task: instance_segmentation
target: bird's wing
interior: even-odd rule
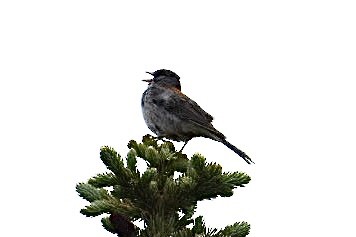
[[[179,118],[185,120],[190,120],[200,124],[204,126],[212,126],[211,123],[213,119],[213,118],[210,114],[206,112],[194,101],[182,93],[178,90],[174,90],[174,91],[169,98],[170,99],[165,100],[164,105],[165,103],[165,109]]]
[[[169,88],[169,91],[165,90],[156,93],[161,93],[161,96],[155,98],[152,102],[160,107],[160,108],[166,110],[170,114],[174,116],[183,121],[193,124],[198,128],[208,132],[206,133],[198,134],[201,136],[205,136],[218,141],[226,137],[212,126],[211,121],[212,123],[213,118],[210,114],[206,112],[194,101],[182,93],[177,89],[173,89]]]

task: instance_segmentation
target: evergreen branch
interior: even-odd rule
[[[80,213],[84,215],[89,217],[91,216],[93,216],[91,217],[100,215],[104,213],[109,213],[114,210],[115,206],[110,201],[106,200],[97,200],[93,202],[92,201],[90,205],[85,207],[86,208],[81,209]]]
[[[143,146],[144,154],[141,158],[148,162],[148,166],[151,167],[155,167],[155,168],[159,167],[160,156],[158,151],[152,147],[147,147]]]
[[[90,205],[85,207],[86,208],[81,209],[81,214],[88,216],[97,216],[106,213],[112,213],[116,212],[121,213],[125,215],[131,216],[135,216],[135,217],[139,216],[140,210],[128,204],[114,198],[110,198],[110,199],[103,200],[105,199],[93,201]]]
[[[220,165],[213,163],[207,164],[204,157],[199,154],[194,154],[191,160],[191,167],[188,171],[187,174],[195,180],[196,186],[193,191],[198,198],[198,200],[209,199],[215,198],[218,196],[227,197],[233,195],[233,189],[238,186],[242,187],[250,181],[250,177],[243,173],[236,172],[234,173],[223,173]]]
[[[146,145],[147,146],[151,146],[157,149],[158,148],[157,139],[156,139],[152,136],[148,134],[147,133],[144,137],[143,135],[142,143]]]
[[[97,201],[95,200],[105,199],[109,198],[109,194],[108,194],[107,190],[101,188],[99,189],[95,187],[90,184],[82,183],[80,183],[76,185],[76,190],[79,194],[79,196],[90,202]]]
[[[244,237],[249,234],[250,228],[250,224],[249,224],[246,222],[238,222],[236,223],[228,226],[223,229],[224,230],[219,231],[218,236],[235,237]]]
[[[95,187],[99,188],[104,187],[108,187],[113,186],[118,184],[119,182],[115,175],[112,173],[101,173],[103,174],[98,174],[98,175],[93,177],[89,179],[88,184],[90,184]]]
[[[157,167],[158,165],[158,150],[154,149],[157,148],[157,144],[155,143],[154,142],[154,146],[143,144],[139,144],[135,141],[131,140],[128,145],[129,148],[134,150],[135,151],[137,156],[145,160],[147,163],[149,167]]]
[[[196,207],[196,205],[193,205],[187,208],[182,208],[181,212],[182,210],[183,216],[179,218],[178,217],[176,228],[178,230],[183,229],[188,225],[195,222],[194,221],[192,218],[192,217],[194,214]]]
[[[136,153],[137,156],[143,158],[145,155],[146,150],[149,146],[148,145],[140,144],[133,140],[131,140],[128,144],[128,148],[131,149],[133,149]]]
[[[206,227],[202,216],[198,216],[194,221],[194,225],[192,229],[192,233],[195,235],[199,235],[205,233],[206,231]]]
[[[120,175],[123,167],[125,167],[121,158],[113,148],[107,146],[103,146],[105,147],[102,147],[100,153],[100,157],[103,162],[109,170],[110,170],[116,175]]]
[[[244,187],[245,184],[250,183],[248,182],[252,179],[246,174],[241,172],[236,172],[232,173],[224,173],[223,176],[223,182],[230,186],[231,190],[232,189],[238,186],[240,187]]]
[[[107,168],[113,172],[119,185],[123,185],[124,186],[130,184],[135,176],[131,171],[130,169],[126,168],[125,167],[122,159],[121,158],[114,149],[106,146],[105,146],[101,148],[100,157],[103,162],[107,167]]]
[[[185,229],[182,229],[172,234],[172,237],[194,237],[194,236],[191,229],[187,228],[183,228]]]
[[[172,235],[175,237],[223,237],[222,235],[220,236],[217,230],[218,229],[207,229],[202,216],[198,216],[194,221],[194,225],[192,229],[186,228],[184,228],[177,232]]]
[[[136,152],[132,149],[128,152],[127,159],[127,168],[131,170],[131,172],[138,174],[137,165]]]
[[[101,220],[102,226],[108,231],[114,234],[116,233],[115,230],[115,229],[110,220],[109,217],[103,217]]]

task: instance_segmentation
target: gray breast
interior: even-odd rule
[[[180,119],[176,117],[173,113],[169,112],[165,107],[168,103],[167,102],[173,94],[170,90],[164,90],[163,88],[149,87],[143,94],[141,102],[142,111],[144,119],[149,129],[158,136],[180,141],[186,139],[180,136],[182,128]]]

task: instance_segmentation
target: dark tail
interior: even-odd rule
[[[227,140],[224,139],[220,141],[222,142],[222,143],[237,154],[242,158],[249,164],[254,163],[249,156],[248,156],[242,151],[227,141]]]

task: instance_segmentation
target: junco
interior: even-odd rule
[[[227,141],[225,136],[211,125],[213,117],[205,111],[194,101],[181,92],[180,77],[175,73],[169,70],[161,69],[152,73],[146,72],[153,76],[153,79],[145,80],[142,81],[148,82],[148,87],[142,96],[141,105],[144,119],[149,129],[159,137],[157,138],[165,138],[177,141],[181,141],[185,142],[181,150],[183,149],[189,140],[195,137],[205,137],[222,143],[241,157],[249,164],[254,163],[245,153]]]

